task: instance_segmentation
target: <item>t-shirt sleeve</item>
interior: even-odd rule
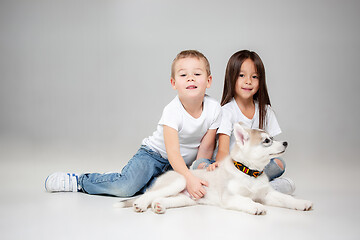
[[[218,129],[220,125],[222,116],[222,112],[220,104],[217,104],[215,107],[214,115],[212,123],[209,128],[210,129]]]
[[[275,136],[280,134],[282,132],[277,120],[276,116],[274,112],[271,107],[268,107],[266,117],[266,130],[271,136]]]
[[[158,124],[163,126],[165,125],[170,127],[178,131],[180,130],[181,126],[181,116],[180,112],[168,105],[168,106],[165,107],[162,114],[161,119],[160,119]]]
[[[217,132],[217,134],[221,134],[219,133],[225,134],[229,136],[231,136],[231,135],[233,128],[233,123],[231,111],[225,108],[222,108],[222,115],[220,124],[219,128]]]

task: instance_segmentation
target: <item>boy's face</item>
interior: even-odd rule
[[[180,98],[185,98],[204,97],[206,89],[210,87],[212,80],[212,76],[207,74],[205,60],[192,57],[184,58],[177,60],[174,67],[174,78],[171,78],[171,82],[173,89],[177,90]]]

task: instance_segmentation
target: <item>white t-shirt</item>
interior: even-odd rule
[[[222,106],[222,118],[220,126],[216,134],[222,133],[230,136],[230,148],[231,150],[235,142],[235,138],[233,132],[233,127],[234,123],[243,122],[245,126],[251,129],[259,129],[259,111],[258,102],[255,102],[255,113],[252,119],[247,118],[241,111],[236,102],[234,98],[230,102]],[[275,115],[271,107],[267,105],[267,111],[265,121],[265,129],[271,136],[275,136],[281,133],[281,130]]]
[[[216,129],[219,127],[221,119],[221,106],[216,100],[206,95],[204,96],[203,109],[201,116],[197,118],[192,117],[184,108],[178,96],[175,97],[164,109],[160,120],[157,126],[157,130],[150,136],[142,141],[142,144],[147,146],[161,154],[162,158],[168,159],[163,136],[163,126],[166,125],[178,131],[179,142],[180,146],[180,153],[188,167],[196,159],[198,148],[203,137],[209,129]]]

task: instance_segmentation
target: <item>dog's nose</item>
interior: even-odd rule
[[[288,144],[285,140],[285,142],[283,142],[283,146],[286,147],[288,146]]]

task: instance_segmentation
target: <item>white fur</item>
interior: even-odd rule
[[[273,206],[305,211],[310,210],[313,205],[310,201],[296,199],[289,195],[283,194],[274,190],[270,185],[267,177],[264,173],[257,178],[251,177],[238,170],[234,165],[232,159],[242,163],[251,169],[262,170],[269,163],[270,159],[280,155],[285,151],[286,147],[283,142],[273,141],[265,131],[245,129],[239,124],[235,124],[234,129],[237,142],[235,146],[228,157],[220,162],[219,166],[215,171],[197,170],[192,170],[192,173],[196,176],[207,181],[210,185],[206,189],[207,193],[203,198],[196,200],[192,199],[186,191],[186,181],[183,176],[174,171],[170,171],[160,176],[151,189],[138,198],[124,201],[117,204],[117,207],[127,207],[133,205],[135,212],[145,212],[150,205],[155,213],[163,213],[169,208],[189,206],[197,204],[201,204],[214,205],[229,209],[241,211],[256,215],[267,213],[264,205]],[[264,143],[265,139],[271,140],[271,145]]]

